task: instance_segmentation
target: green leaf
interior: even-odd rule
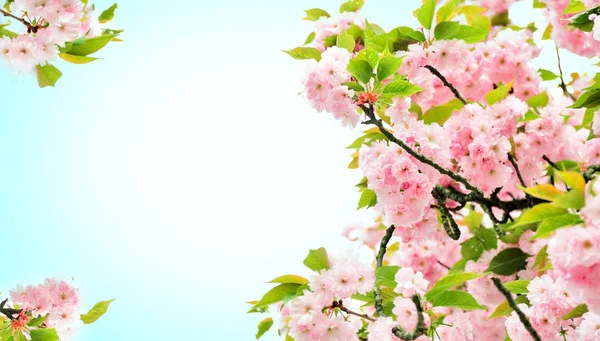
[[[59,56],[62,59],[73,64],[87,64],[99,59],[99,58],[90,57],[86,56],[80,56],[74,55],[67,53],[60,53]]]
[[[330,14],[326,11],[322,9],[318,8],[312,8],[314,9],[305,10],[306,16],[303,20],[312,21],[318,21],[321,17],[330,18]]]
[[[423,0],[423,5],[418,9],[413,12],[414,15],[420,23],[425,29],[431,29],[436,6],[437,0]]]
[[[574,189],[565,194],[559,196],[554,199],[553,204],[557,206],[557,207],[566,208],[580,209],[584,207],[585,203],[585,195],[583,191],[578,189]]]
[[[31,339],[31,341],[58,341],[59,337],[55,329],[53,328],[38,328],[36,329],[31,329],[30,333]]]
[[[349,12],[355,12],[361,9],[364,4],[364,0],[349,0],[341,5],[340,8],[340,13]]]
[[[297,47],[291,50],[284,50],[282,51],[286,53],[295,59],[299,60],[314,59],[319,62],[321,58],[321,51],[313,47]]]
[[[37,78],[39,87],[43,88],[49,86],[54,87],[56,83],[62,76],[62,72],[52,65],[48,64],[44,66],[38,65],[36,67]]]
[[[542,40],[550,40],[551,38],[551,33],[552,35],[553,28],[552,24],[548,24],[548,25],[543,33],[542,38]]]
[[[100,24],[103,24],[108,22],[112,20],[114,17],[115,10],[116,10],[118,6],[117,3],[114,3],[113,5],[101,13],[98,19]]]
[[[432,107],[424,113],[423,118],[424,123],[427,124],[437,123],[442,126],[452,115],[455,111],[459,110],[465,106],[459,99],[454,99],[444,104]]]
[[[484,245],[480,239],[475,237],[472,237],[461,244],[461,255],[463,259],[468,260],[478,260],[481,255],[485,249]]]
[[[47,314],[43,316],[39,316],[30,320],[30,321],[27,325],[27,326],[32,327],[37,327],[39,326],[46,321],[49,315],[50,314]]]
[[[588,10],[587,9],[583,3],[581,1],[577,0],[570,0],[569,3],[563,12],[563,14],[569,14],[578,13],[584,11]]]
[[[371,65],[367,61],[363,60],[352,59],[349,63],[347,69],[354,77],[360,81],[365,84],[369,83],[370,80],[373,74],[373,69]]]
[[[526,268],[527,259],[529,255],[525,253],[519,248],[508,248],[498,253],[492,260],[487,270],[486,271],[492,272],[499,275],[509,276],[514,274],[517,272]]]
[[[15,341],[27,341],[26,337],[25,337],[21,331],[16,331],[13,333],[13,337]]]
[[[576,172],[555,171],[555,175],[556,174],[562,179],[565,184],[574,189],[581,190],[579,191],[584,191],[585,189],[585,181],[583,177],[580,173]]]
[[[423,33],[415,30],[409,27],[402,26],[393,29],[393,30],[386,34],[387,45],[391,46],[391,52],[402,51],[406,51],[409,45],[421,42],[425,42],[425,37]]]
[[[350,89],[356,91],[361,91],[359,92],[365,91],[365,88],[360,84],[356,82],[345,82],[340,84],[343,86],[347,86]]]
[[[273,324],[273,321],[271,317],[269,317],[259,322],[258,327],[258,331],[256,335],[256,340],[260,339],[260,337],[264,335],[267,331],[269,331]]]
[[[94,305],[91,310],[89,310],[87,314],[81,314],[80,319],[85,324],[91,324],[96,321],[106,313],[110,305],[114,300],[113,298],[112,300],[102,301],[99,302]]]
[[[527,210],[520,216],[518,221],[513,225],[515,227],[528,224],[539,222],[549,218],[561,215],[568,213],[566,209],[558,207],[552,204],[548,203],[545,203],[534,206],[533,208]]]
[[[536,233],[532,239],[547,238],[551,236],[554,231],[560,228],[568,226],[572,226],[583,222],[580,216],[576,214],[567,213],[567,214],[552,217],[545,220],[539,225]]]
[[[484,306],[480,305],[472,295],[468,293],[461,291],[445,291],[436,295],[433,299],[432,305],[435,307],[440,306],[444,307],[448,307],[459,308],[465,310],[471,310],[486,309]]]
[[[465,259],[461,259],[452,266],[448,271],[448,273],[449,275],[464,272],[466,264],[469,261]]]
[[[434,33],[435,38],[439,40],[450,39],[456,35],[460,30],[460,23],[456,21],[450,22],[442,22],[438,24],[435,28]]]
[[[525,192],[533,197],[551,201],[564,193],[556,188],[556,187],[550,184],[542,184],[532,187],[528,188],[524,188],[520,186],[517,186]]]
[[[380,55],[374,49],[369,47],[362,50],[356,55],[355,59],[359,59],[367,61],[372,68],[375,69],[378,64],[380,59]]]
[[[305,259],[303,263],[306,266],[310,269],[316,272],[329,269],[329,264],[327,251],[322,247],[314,250],[310,249],[308,256]]]
[[[286,275],[275,278],[267,283],[287,283],[304,284],[308,284],[309,281],[305,278],[301,276],[295,275]]]
[[[545,245],[538,253],[535,260],[534,264],[531,269],[533,269],[537,267],[539,272],[540,271],[544,271],[550,269],[551,267],[550,261],[549,261],[547,252],[548,246],[549,245]]]
[[[573,108],[577,109],[582,108],[594,108],[600,105],[600,89],[590,89],[590,90],[581,95],[578,99],[573,105],[569,106],[569,108]]]
[[[468,281],[482,276],[481,274],[471,273],[464,273],[460,273],[447,275],[439,279],[431,289],[427,292],[425,296],[428,301],[433,301],[434,297],[441,293],[446,291],[451,288],[459,286]]]
[[[545,3],[540,0],[534,0],[533,3],[533,8],[545,8],[547,7]]]
[[[507,301],[504,301],[504,302],[498,305],[492,314],[489,318],[493,318],[512,315],[511,314],[513,310],[509,305]],[[522,295],[523,296],[517,296],[514,301],[518,304],[525,303],[523,304],[528,304],[529,302],[526,296]]]
[[[485,30],[480,28],[475,27],[466,25],[460,25],[459,31],[450,38],[462,40],[469,44],[471,44],[483,41],[487,38],[489,34],[489,30]]]
[[[484,245],[484,249],[487,250],[496,249],[498,246],[498,242],[496,233],[493,229],[489,228],[476,228],[475,231],[475,238],[478,238],[482,243]]]
[[[544,91],[537,95],[531,97],[527,102],[531,107],[544,107],[549,103],[549,99],[548,95],[546,91]]]
[[[412,84],[409,82],[398,77],[388,84],[387,84],[383,90],[383,94],[390,94],[394,96],[408,97],[422,91],[422,88]]]
[[[436,14],[436,22],[439,23],[450,20],[454,17],[457,12],[457,6],[460,4],[461,0],[450,0],[445,4],[441,7],[439,9]]]
[[[515,294],[526,294],[529,292],[527,288],[530,282],[530,280],[517,280],[515,281],[514,281],[503,283],[504,287],[512,293]]]
[[[61,49],[61,52],[79,56],[86,56],[94,53],[98,51],[107,45],[111,40],[117,36],[116,34],[111,34],[107,35],[103,35],[91,38],[79,39],[71,43],[70,48]]]
[[[13,39],[11,38],[15,38],[19,36],[19,34],[10,30],[4,28],[0,28],[0,37],[7,37]]]
[[[375,274],[376,278],[375,285],[380,286],[384,286],[394,288],[397,286],[397,282],[395,280],[395,276],[401,267],[397,266],[383,266],[375,269]]]
[[[355,41],[353,36],[347,32],[343,31],[337,36],[337,40],[336,44],[338,47],[346,49],[348,52],[353,53],[354,51],[355,45]]]
[[[573,310],[561,317],[561,319],[566,320],[570,319],[579,318],[589,311],[587,305],[585,304],[581,304],[577,306],[573,309]]]
[[[542,79],[542,80],[547,81],[555,80],[556,79],[560,77],[551,71],[544,69],[539,69],[538,71]]]
[[[579,29],[586,32],[591,32],[595,23],[591,20],[589,18],[591,14],[600,15],[600,6],[581,13],[572,17],[569,24],[570,25]]]
[[[392,56],[384,56],[379,62],[377,69],[377,80],[382,81],[393,75],[397,73],[402,64],[403,58]]]
[[[514,80],[506,84],[501,84],[495,89],[491,91],[486,94],[486,100],[489,105],[492,105],[499,102],[507,97],[512,87]]]
[[[368,189],[365,189],[362,193],[359,202],[357,210],[362,208],[364,207],[368,208],[372,207],[376,205],[377,201],[376,193],[372,190]]]
[[[293,283],[283,283],[273,288],[266,293],[252,309],[267,307],[273,304],[284,300],[291,297],[295,297],[298,289],[302,285]]]
[[[481,226],[484,217],[482,213],[477,212],[471,208],[469,206],[469,212],[467,216],[464,219],[465,224],[469,227],[471,231],[473,231]]]
[[[313,42],[316,36],[316,32],[314,31],[310,33],[306,39],[304,43],[304,45],[307,45]]]

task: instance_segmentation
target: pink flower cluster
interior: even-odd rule
[[[354,293],[365,294],[373,290],[375,279],[374,271],[371,266],[360,262],[353,256],[330,258],[330,268],[312,277],[309,284],[311,291],[306,290],[303,295],[286,304],[281,310],[282,320],[281,330],[288,333],[298,341],[358,340],[356,334],[362,326],[359,318],[349,323],[341,316],[333,316],[332,302],[343,300],[344,303],[351,302],[350,298]]]
[[[19,304],[21,308],[31,312],[35,317],[49,314],[45,323],[48,328],[55,328],[61,339],[66,341],[73,334],[75,325],[79,317],[78,312],[80,307],[78,290],[65,281],[61,281],[54,279],[46,279],[43,284],[37,285],[18,286],[9,292],[13,304]]]
[[[14,14],[20,17],[26,13],[29,20],[34,20],[38,28],[36,33],[24,33],[14,38],[4,37],[0,39],[0,59],[21,72],[27,72],[33,70],[36,65],[44,65],[58,56],[58,47],[63,46],[68,42],[84,36],[92,37],[100,34],[98,20],[92,16],[93,12],[93,6],[84,4],[81,0],[15,0],[12,6]]]
[[[580,321],[563,320],[561,317],[568,313],[577,306],[577,302],[569,295],[568,290],[567,283],[558,278],[555,279],[549,275],[543,275],[540,277],[534,278],[528,286],[529,293],[527,295],[532,307],[525,305],[518,305],[528,317],[532,325],[543,340],[556,341],[564,340],[561,334],[561,329],[565,331],[570,335],[574,334],[571,327]],[[515,312],[506,320],[506,326],[508,334],[513,341],[528,341],[532,338],[519,319]]]
[[[432,65],[454,85],[466,99],[485,103],[485,95],[500,83],[506,84],[514,80],[513,89],[515,96],[525,101],[540,92],[540,78],[535,69],[531,68],[528,64],[530,60],[539,56],[540,49],[529,44],[527,40],[531,38],[531,32],[526,30],[521,31],[503,30],[498,33],[494,39],[489,41],[470,45],[458,40],[440,40],[427,47],[415,44],[409,46],[409,51],[402,54],[405,56],[400,72],[408,76],[411,82],[425,89],[411,98],[425,110],[433,106],[443,104],[455,98],[452,92],[443,85],[442,81],[422,67],[426,65]]]
[[[570,0],[540,0],[548,6],[545,12],[546,17],[552,26],[551,38],[555,41],[558,46],[578,55],[590,58],[600,54],[600,41],[596,40],[593,32],[587,32],[568,26],[569,22],[569,18],[574,14],[563,14]],[[589,0],[585,2],[588,8],[596,6],[600,3],[595,0]]]
[[[341,83],[350,81],[351,76],[347,69],[348,64],[351,58],[351,54],[347,50],[336,47],[331,47],[322,53],[322,59],[317,63],[309,65],[308,75],[304,83],[306,97],[313,108],[320,112],[325,110],[333,114],[335,118],[341,121],[344,126],[348,125],[353,127],[358,124],[360,117],[356,110],[356,106],[353,101],[354,91],[347,88],[347,86],[342,86]]]
[[[600,278],[600,199],[597,191],[600,190],[600,184],[597,180],[592,188],[596,195],[589,194],[586,200],[586,205],[581,211],[582,216],[586,219],[585,227],[581,226],[559,229],[551,239],[548,246],[548,254],[558,276],[567,283],[570,296],[577,301],[587,303],[589,310],[600,315],[600,287],[597,282]]]

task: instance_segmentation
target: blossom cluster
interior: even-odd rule
[[[19,308],[29,312],[35,317],[49,315],[45,321],[45,327],[51,328],[55,328],[62,341],[70,339],[75,330],[76,323],[79,319],[80,303],[80,299],[78,289],[71,284],[65,281],[49,278],[44,281],[44,283],[37,285],[18,286],[10,291],[10,298],[13,304],[18,304]]]
[[[93,7],[79,0],[50,0],[46,1],[28,0],[15,0],[12,6],[12,12],[18,16],[26,16],[30,21],[29,26],[24,28],[31,32],[20,34],[13,38],[5,36],[0,39],[0,58],[19,71],[24,72],[30,71],[37,65],[44,65],[49,61],[55,60],[59,53],[59,47],[64,47],[65,43],[84,37],[93,37],[101,34],[100,26],[97,18],[93,16]]]

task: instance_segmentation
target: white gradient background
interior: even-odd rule
[[[98,300],[116,298],[108,314],[92,326],[81,328],[79,340],[253,340],[257,322],[265,316],[244,314],[250,307],[243,302],[257,298],[270,288],[263,282],[285,273],[309,274],[301,263],[309,248],[324,246],[333,251],[353,246],[338,236],[346,223],[368,221],[369,213],[354,211],[358,196],[353,186],[362,176],[346,168],[350,152],[344,149],[359,133],[341,127],[329,115],[313,112],[298,94],[305,65],[280,51],[300,45],[312,28],[312,23],[301,21],[303,8],[322,7],[335,14],[340,2],[336,0],[189,1],[122,0],[112,27],[125,29],[123,44],[112,44],[98,54],[106,59],[82,66],[55,63],[65,73],[56,88],[39,89],[33,76],[20,76],[0,67],[2,106],[0,110],[0,217],[3,273],[0,277],[0,291],[5,292],[18,283],[38,283],[48,276],[76,277],[87,309]],[[399,25],[416,26],[410,12],[418,6],[419,0],[368,0],[362,13],[388,30]],[[537,65],[556,71],[551,44]],[[530,16],[529,1],[516,7],[521,16]],[[564,62],[567,73],[578,61],[565,55]],[[94,2],[101,11],[113,2],[104,0]],[[264,339],[277,340],[273,330]]]

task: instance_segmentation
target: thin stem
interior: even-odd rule
[[[502,293],[507,300],[510,307],[515,311],[519,318],[521,322],[532,337],[536,341],[540,341],[542,340],[538,333],[533,327],[527,317],[520,309],[517,305],[513,298],[511,293],[505,288],[499,278],[494,277],[492,280],[497,289]]]
[[[333,308],[337,308],[346,313],[347,314],[356,316],[365,319],[369,321],[373,322],[377,321],[375,319],[366,314],[361,314],[350,310],[344,306],[342,300],[338,301],[334,301],[331,307]]]
[[[428,70],[442,81],[443,85],[450,89],[454,96],[458,99],[465,105],[468,103],[461,95],[459,91],[442,75],[439,71],[432,66],[430,65],[425,65],[424,67],[428,69]]]
[[[463,184],[468,189],[475,193],[478,196],[483,197],[483,193],[481,190],[469,183],[467,179],[456,173],[439,165],[429,158],[415,151],[405,143],[397,138],[389,131],[384,127],[383,122],[375,117],[375,114],[372,106],[359,105],[363,110],[369,119],[369,120],[364,123],[371,123],[376,125],[384,136],[385,136],[392,142],[398,145],[408,153],[419,161],[432,167],[442,174],[446,175],[458,182]]]
[[[577,100],[574,95],[569,92],[565,83],[563,76],[563,71],[561,65],[561,61],[560,56],[559,49],[557,45],[555,45],[555,47],[557,58],[559,72],[560,82],[560,86],[563,91],[564,95],[570,97],[573,101]]]
[[[392,333],[399,338],[403,340],[410,341],[415,340],[419,337],[426,334],[427,328],[424,321],[423,310],[420,299],[421,298],[417,295],[412,296],[412,300],[415,305],[417,311],[418,317],[417,325],[415,327],[414,331],[411,333],[405,331],[400,327],[396,327],[392,329]]]
[[[545,155],[542,156],[543,160],[544,160],[553,168],[557,170],[560,170],[558,166],[553,162]]]
[[[383,267],[383,259],[387,250],[387,246],[392,236],[395,229],[395,225],[391,225],[386,231],[386,233],[382,239],[378,253],[376,259],[377,268]],[[376,311],[379,316],[384,317],[386,316],[385,312],[383,308],[383,300],[381,296],[380,288],[376,285],[374,289],[374,293],[375,305]]]
[[[38,26],[34,26],[32,25],[24,19],[16,16],[0,8],[0,13],[4,15],[5,17],[9,17],[14,19],[20,22],[27,27],[28,33],[36,33],[39,27]]]
[[[512,165],[515,170],[517,176],[522,187],[527,187],[522,176],[517,163],[513,156],[509,153],[508,155],[508,159]],[[531,197],[527,192],[526,195],[527,200],[531,202]]]
[[[438,259],[437,263],[447,269],[450,270],[451,268],[440,261]]]

